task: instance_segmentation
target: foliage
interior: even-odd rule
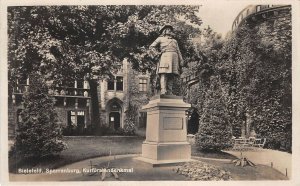
[[[191,58],[191,44],[189,44],[187,30],[195,32],[200,30],[186,24],[185,22],[189,21],[195,25],[201,25],[201,20],[195,15],[199,7],[195,6],[48,6],[22,7],[8,7],[8,14],[9,56],[8,60],[12,81],[17,77],[23,76],[32,71],[40,71],[47,78],[54,80],[58,82],[67,79],[74,79],[88,74],[88,79],[97,79],[106,77],[119,68],[123,59],[127,57],[132,64],[134,68],[143,71],[151,70],[155,65],[146,57],[146,50],[158,35],[159,27],[166,23],[170,23],[174,25],[178,42],[183,46],[182,52],[185,59]],[[181,20],[186,17],[186,21]]]
[[[267,138],[267,142],[266,146],[269,148],[279,149],[287,151],[291,151],[292,130],[291,112],[291,100],[292,96],[291,85],[291,20],[289,14],[276,20],[270,20],[262,22],[250,23],[241,25],[231,38],[226,41],[222,50],[222,62],[219,66],[224,86],[228,93],[227,99],[227,103],[234,132],[241,128],[241,124],[246,122],[248,119],[253,120],[251,124],[256,133],[263,138]]]
[[[231,137],[232,137],[230,124],[228,122],[228,118],[227,109],[224,100],[223,95],[221,91],[220,84],[217,83],[219,78],[216,76],[211,77],[212,83],[206,95],[204,103],[204,107],[205,109],[200,119],[199,131],[196,135],[195,139],[196,145],[200,150],[221,150],[227,148],[231,146]]]
[[[125,124],[123,129],[125,134],[126,135],[134,135],[136,130],[136,126],[134,121],[127,118],[124,120]]]
[[[199,11],[199,6],[184,6],[180,5],[172,6],[138,6],[112,5],[110,6],[23,6],[8,7],[8,59],[9,81],[12,86],[17,79],[24,78],[31,72],[40,72],[43,76],[45,80],[54,80],[54,84],[59,85],[75,79],[81,79],[85,76],[86,80],[90,83],[91,104],[92,110],[92,122],[97,129],[100,121],[98,106],[97,87],[99,79],[108,78],[121,67],[122,62],[124,58],[128,59],[134,69],[141,72],[149,72],[151,77],[151,82],[153,82],[157,61],[153,61],[147,54],[147,50],[149,46],[159,35],[159,28],[166,23],[174,25],[176,32],[176,38],[179,44],[183,56],[186,62],[194,60],[194,49],[192,43],[188,39],[190,33],[195,33],[200,32],[199,27],[202,23],[201,19],[195,15]]]
[[[130,128],[125,124],[124,128],[119,128],[115,130],[115,129],[107,125],[103,125],[99,126],[99,131],[94,134],[95,135],[103,136],[104,135],[112,136],[116,135],[121,136],[134,136],[135,134],[135,129],[133,125],[132,129],[130,126]]]
[[[91,127],[93,126],[88,126],[87,128],[74,126],[75,125],[68,125],[64,127],[63,128],[63,133],[61,133],[65,136],[74,136],[87,135],[91,135],[94,133],[92,132],[96,133],[95,129],[93,130]]]
[[[24,93],[23,98],[23,109],[21,113],[21,117],[22,119],[18,126],[15,143],[13,147],[14,154],[20,157],[26,158],[35,157],[39,158],[48,156],[54,154],[58,153],[66,148],[65,144],[62,140],[62,134],[61,129],[58,123],[57,116],[54,109],[54,102],[52,98],[48,96],[48,88],[44,81],[36,74],[32,74],[31,79],[31,83],[28,88],[28,91]]]
[[[195,52],[198,57],[195,61],[189,63],[187,67],[184,70],[183,76],[189,75],[193,73],[199,74],[198,79],[199,83],[190,87],[188,91],[186,90],[184,96],[187,101],[192,104],[192,106],[196,107],[199,115],[203,115],[204,103],[206,94],[210,86],[211,80],[211,76],[218,73],[216,66],[217,62],[219,61],[218,57],[220,56],[220,52],[223,45],[223,41],[219,34],[215,33],[209,26],[203,30],[200,36],[200,40],[193,41],[196,46]],[[184,90],[188,87],[184,87]]]
[[[198,65],[197,71],[199,75],[199,83],[191,88],[187,97],[198,110],[199,114],[202,118],[200,122],[199,134],[197,138],[201,149],[204,142],[208,143],[212,141],[207,140],[209,135],[201,133],[203,129],[211,132],[216,129],[210,130],[214,125],[202,123],[207,116],[213,117],[217,112],[220,119],[232,127],[232,132],[234,136],[241,136],[241,130],[244,124],[251,125],[250,130],[254,130],[258,136],[267,139],[266,146],[268,148],[278,149],[291,152],[292,139],[291,102],[292,95],[291,86],[291,20],[290,15],[286,15],[275,20],[269,20],[244,23],[228,38],[223,43],[219,42],[217,38],[209,36],[214,32],[207,30],[207,40],[200,45],[199,52],[202,59],[190,67],[191,71]],[[209,94],[216,94],[216,92],[211,92],[211,86],[217,83],[220,89],[219,92],[222,97],[222,105],[218,110],[212,110],[208,98],[215,104],[221,103],[219,97],[209,97]],[[213,122],[214,120],[210,118],[205,122]],[[217,47],[217,51],[212,49]],[[226,113],[222,114],[226,109]]]
[[[124,129],[128,134],[135,134],[135,131],[138,126],[139,118],[139,111],[143,105],[147,104],[149,100],[151,90],[148,90],[148,92],[140,92],[139,89],[139,82],[137,78],[135,78],[137,72],[132,70],[128,72],[128,76],[130,80],[130,90],[129,88],[128,93],[125,94],[124,104],[126,108],[125,115],[124,124],[125,122]]]
[[[177,173],[183,175],[184,175],[193,181],[227,181],[232,180],[232,174],[228,171],[216,166],[202,162],[198,161],[194,162],[188,162],[184,164],[173,169]]]

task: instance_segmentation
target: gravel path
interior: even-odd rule
[[[269,166],[273,165],[273,168],[277,170],[283,174],[286,175],[286,170],[287,172],[287,177],[291,179],[292,163],[292,154],[291,154],[284,152],[274,150],[266,149],[258,149],[254,151],[243,151],[243,156],[247,157],[249,160],[257,164],[265,165]],[[224,151],[235,156],[240,157],[241,152],[237,151]]]

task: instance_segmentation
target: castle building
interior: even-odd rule
[[[128,109],[129,103],[133,101],[133,99],[138,99],[143,102],[148,100],[148,93],[150,90],[150,83],[149,75],[141,73],[136,71],[131,68],[131,64],[125,59],[123,61],[123,65],[121,69],[115,74],[113,79],[100,80],[98,88],[98,94],[100,117],[100,123],[110,127],[116,130],[119,128],[124,128],[125,122],[125,113]],[[135,127],[142,127],[144,121],[140,121],[139,118],[136,122],[138,126]],[[140,116],[141,120],[145,120],[142,118],[145,117],[145,113],[137,112]],[[139,104],[139,108],[143,107]]]
[[[103,125],[117,131],[120,128],[124,128],[126,115],[125,114],[131,99],[139,99],[144,101],[148,101],[149,83],[149,75],[137,72],[131,68],[131,64],[124,58],[122,68],[115,74],[113,79],[104,79],[98,81],[97,90],[97,100],[92,100],[96,98],[91,95],[91,89],[88,81],[83,79],[66,83],[61,86],[57,86],[47,92],[55,98],[55,109],[57,112],[59,121],[64,130],[64,135],[82,135],[89,134],[85,131],[92,128],[93,125]],[[30,79],[26,79],[22,80],[17,80],[17,84],[12,87],[11,95],[8,98],[8,125],[9,137],[11,140],[15,136],[18,123],[23,119],[19,116],[22,110],[22,95],[27,90],[30,83]],[[145,128],[146,114],[138,111],[137,114],[139,116],[136,122],[138,128]],[[100,119],[99,123],[94,123],[92,102],[94,103],[98,103],[98,107]],[[136,90],[135,94],[132,94],[132,90]],[[136,94],[138,98],[134,98]],[[139,105],[140,108],[143,105]]]

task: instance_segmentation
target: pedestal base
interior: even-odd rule
[[[160,96],[155,97],[146,105],[142,108],[147,111],[147,118],[146,139],[142,145],[142,156],[137,159],[151,164],[154,166],[168,164],[175,164],[177,163],[191,161],[191,145],[187,141],[187,134],[186,119],[185,112],[191,105],[184,102],[181,97],[173,96]]]
[[[137,159],[153,165],[153,166],[166,165],[172,165],[180,163],[185,162],[191,161],[191,147],[189,143],[187,142],[182,142],[162,143],[148,142],[144,142],[142,145],[142,157],[135,158]]]
[[[158,143],[144,142],[142,145],[142,157],[151,159],[156,160],[173,160],[186,159],[190,159],[191,157],[191,147],[189,143],[187,142],[182,142],[162,143]]]

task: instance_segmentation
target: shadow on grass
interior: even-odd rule
[[[195,156],[205,158],[222,159],[229,159],[233,160],[236,159],[236,156],[230,154],[222,151],[202,151],[198,150],[196,146],[194,145],[191,146],[192,156]]]

